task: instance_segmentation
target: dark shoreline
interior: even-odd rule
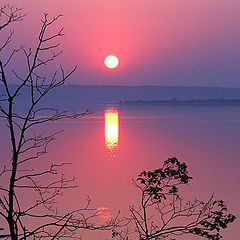
[[[217,99],[199,99],[179,100],[175,98],[174,99],[168,100],[135,100],[127,101],[129,100],[119,102],[120,105],[207,105],[205,106],[214,105],[236,105],[240,105],[240,99],[223,99],[225,98]]]

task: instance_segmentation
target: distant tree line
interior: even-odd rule
[[[240,105],[240,99],[226,99],[222,98],[218,99],[196,99],[184,100],[180,100],[176,98],[172,98],[174,99],[166,100],[132,100],[120,101],[119,105],[120,104],[123,105],[127,104],[125,105]]]

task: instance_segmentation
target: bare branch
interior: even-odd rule
[[[1,30],[11,24],[15,22],[19,22],[23,20],[26,15],[27,14],[23,13],[21,8],[17,8],[9,5],[7,5],[0,8],[0,30]]]
[[[49,20],[48,14],[44,14],[41,24],[41,28],[38,37],[36,46],[32,48],[21,47],[17,49],[12,50],[4,63],[0,60],[0,81],[3,86],[3,91],[1,94],[0,116],[7,124],[10,134],[10,143],[11,155],[8,165],[1,170],[0,177],[6,177],[7,184],[0,187],[0,216],[5,220],[10,232],[3,237],[14,239],[64,239],[79,238],[76,234],[80,229],[97,230],[111,230],[115,227],[120,226],[120,222],[117,216],[108,220],[102,224],[97,224],[96,220],[100,217],[101,213],[95,208],[90,208],[90,199],[84,207],[64,213],[58,210],[56,203],[62,196],[64,190],[79,187],[75,182],[75,178],[67,178],[59,170],[67,164],[51,164],[49,168],[41,170],[31,167],[32,161],[37,159],[47,153],[48,144],[55,139],[57,132],[48,136],[34,135],[29,130],[40,124],[51,122],[63,119],[79,119],[88,114],[92,113],[91,109],[81,113],[74,112],[71,114],[65,111],[60,111],[49,107],[45,108],[38,107],[41,100],[58,87],[64,84],[67,79],[75,72],[76,67],[66,73],[61,65],[59,71],[54,71],[51,77],[42,75],[45,72],[40,68],[44,67],[56,59],[62,53],[58,48],[60,44],[55,42],[64,35],[63,28],[51,34],[48,31],[62,15],[59,15]],[[0,7],[0,31],[12,23],[21,21],[25,16],[20,9],[8,6]],[[22,53],[26,67],[26,74],[23,76],[18,73],[14,67],[10,67],[17,52]],[[18,106],[21,93],[29,97],[28,102],[25,107],[24,112],[17,112],[15,106]],[[9,68],[17,83],[17,87],[13,90],[10,86],[8,75]],[[20,197],[24,193],[32,194],[34,200],[23,204]],[[11,41],[13,34],[12,30],[0,49],[3,50]],[[32,221],[36,221],[31,227],[27,224]],[[45,178],[51,177],[51,181],[47,182]]]

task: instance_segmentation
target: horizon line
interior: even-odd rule
[[[219,88],[236,89],[240,89],[240,85],[239,87],[225,86],[206,86],[190,85],[192,86],[184,85],[120,85],[96,84],[85,84],[71,83],[68,83],[64,84],[60,87],[68,86],[72,86],[89,87],[171,87],[188,88]],[[10,85],[17,85],[17,83],[10,83]]]

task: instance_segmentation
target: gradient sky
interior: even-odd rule
[[[240,16],[240,0],[234,0],[113,0],[43,0],[39,1],[25,0],[6,0],[1,2],[15,5],[24,9],[28,14],[24,21],[15,25],[16,33],[16,43],[27,46],[32,46],[40,29],[40,19],[46,11],[52,16],[63,14],[63,18],[59,21],[58,26],[64,26],[66,34],[61,42],[64,53],[58,61],[68,68],[77,65],[78,69],[74,76],[70,79],[69,83],[85,84],[126,85],[168,85],[240,87],[240,32],[239,28]],[[117,70],[108,70],[103,66],[104,57],[110,54],[114,54],[119,58],[120,64]]]

